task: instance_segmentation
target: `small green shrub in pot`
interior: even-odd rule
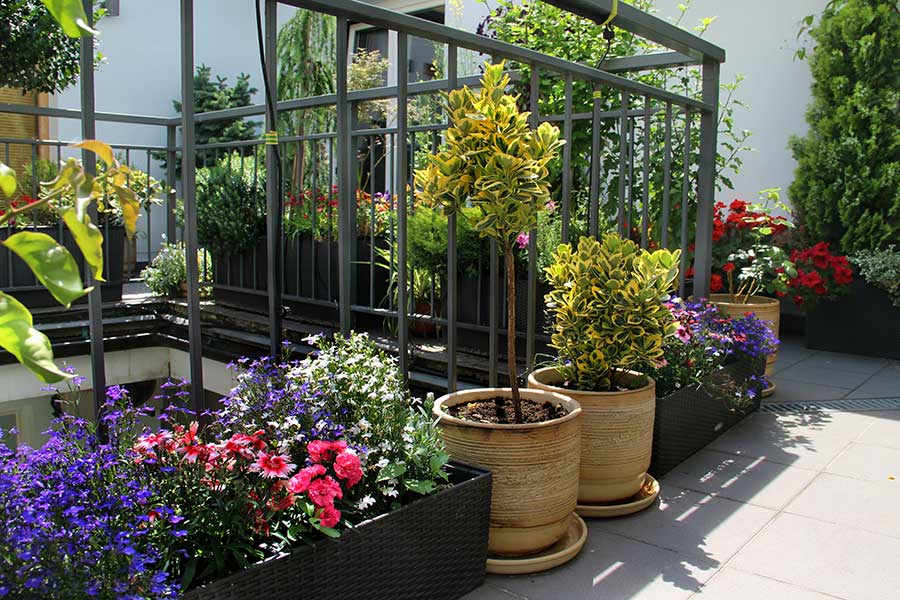
[[[187,281],[186,260],[185,261],[186,251],[184,243],[167,243],[164,236],[159,252],[148,267],[141,272],[141,277],[150,290],[155,294],[161,296],[175,296]],[[209,254],[203,249],[198,251],[198,261],[200,261],[200,272],[204,274],[212,274],[212,269]]]
[[[640,370],[663,357],[663,339],[676,331],[670,311],[663,305],[677,275],[680,251],[658,250],[652,253],[641,249],[637,244],[611,233],[599,240],[582,236],[576,249],[569,244],[561,244],[554,256],[554,263],[546,270],[552,290],[546,297],[548,310],[553,318],[550,346],[558,352],[556,368],[571,388],[586,391],[613,391],[624,384],[619,377],[627,370]]]
[[[222,256],[242,253],[254,247],[258,238],[265,233],[265,208],[266,194],[265,169],[254,168],[254,158],[244,157],[237,153],[231,153],[219,161],[215,166],[198,169],[196,180],[197,225],[198,241],[215,256]]]
[[[891,244],[888,248],[882,250],[868,251],[861,251],[851,258],[851,262],[857,266],[859,272],[868,283],[886,292],[890,298],[894,306],[900,308],[900,250]]]

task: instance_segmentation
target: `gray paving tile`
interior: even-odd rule
[[[696,557],[699,565],[717,566],[722,564],[765,525],[776,514],[772,510],[688,490],[667,484],[661,490],[659,502],[638,514],[616,519],[594,521],[591,527]]]
[[[864,373],[846,370],[836,367],[829,366],[819,363],[818,356],[800,362],[777,373],[774,377],[779,385],[784,380],[798,381],[807,384],[814,384],[818,386],[838,387],[849,391],[859,386],[871,377],[872,373]],[[776,390],[776,394],[781,391],[780,397],[788,393],[783,390]]]
[[[827,467],[826,472],[852,478],[878,482],[883,481],[889,481],[893,478],[900,477],[900,449],[859,443],[852,443]]]
[[[897,508],[900,504],[900,480],[864,481],[826,473],[822,473],[785,508],[787,512],[873,532],[900,538],[900,519],[897,519]]]
[[[826,595],[790,584],[750,573],[740,571],[730,568],[726,568],[718,572],[694,597],[705,600],[751,600],[770,599],[777,600],[790,598],[792,600],[833,600],[834,596]]]
[[[850,393],[850,389],[839,387],[799,381],[785,378],[780,373],[772,376],[772,380],[777,386],[773,395],[765,401],[770,402],[790,402],[813,401],[841,399]]]
[[[856,440],[863,443],[900,449],[900,410],[896,411],[886,411],[875,413],[869,413],[875,420]]]
[[[502,590],[489,583],[486,583],[463,597],[459,600],[528,600],[527,597],[518,595]]]
[[[891,364],[878,372],[856,389],[850,393],[848,397],[855,398],[900,397],[900,366]]]
[[[738,553],[729,566],[803,587],[850,600],[895,600],[900,586],[900,572],[897,568],[897,558],[900,554],[900,540],[890,537],[790,514],[781,514],[765,530]]]
[[[804,360],[802,364],[821,368],[834,369],[844,371],[848,371],[872,375],[890,363],[888,359],[851,354],[827,352],[817,352]]]
[[[706,450],[702,450],[674,469],[663,480],[663,485],[673,484],[680,487],[729,499],[777,510],[783,509],[816,475],[816,471],[797,468],[756,458],[746,457]]]
[[[489,576],[488,584],[530,600],[686,600],[715,573],[715,566],[710,563],[702,564],[697,558],[600,531],[592,526],[588,541],[579,556],[571,562],[545,574],[513,577]],[[478,595],[468,600],[482,600]],[[486,595],[485,600],[495,598]]]
[[[873,417],[862,414],[830,412],[777,415],[758,413],[749,417],[709,445],[707,449],[737,454],[802,468],[818,470],[824,469],[842,450],[872,423]]]

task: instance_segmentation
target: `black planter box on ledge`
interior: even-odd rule
[[[860,277],[855,277],[849,293],[833,301],[822,301],[806,313],[806,346],[811,349],[848,353],[895,359],[900,359],[900,308],[893,305],[887,293],[868,283]]]
[[[741,408],[734,408],[729,400],[710,385],[693,385],[683,387],[664,397],[657,397],[654,423],[652,457],[649,473],[658,479],[731,428],[760,407],[761,394],[758,388],[752,405]],[[765,370],[765,359],[758,361],[741,360],[724,367],[722,371],[740,385],[745,382],[753,375],[762,376]]]
[[[491,473],[451,463],[451,486],[344,532],[338,540],[324,539],[312,545],[297,548],[290,554],[253,565],[244,570],[183,594],[183,600],[319,600],[328,598],[338,600],[451,600],[461,597],[482,583],[485,572],[491,493]]]

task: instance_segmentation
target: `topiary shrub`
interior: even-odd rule
[[[831,0],[818,21],[808,30],[817,47],[811,52],[810,65],[814,80],[811,103],[807,112],[809,131],[806,137],[792,137],[791,147],[798,164],[795,179],[789,190],[791,200],[803,216],[810,241],[827,241],[845,253],[881,248],[900,239],[900,85],[900,13],[894,0]]]
[[[216,257],[241,253],[254,247],[259,237],[264,234],[266,223],[266,186],[264,169],[254,169],[253,158],[243,158],[237,153],[224,157],[215,166],[198,169],[196,179],[197,231],[199,243]]]
[[[555,366],[570,387],[585,391],[612,391],[620,386],[619,375],[626,370],[641,370],[663,358],[663,338],[674,333],[676,328],[671,313],[664,303],[678,274],[680,251],[658,250],[652,253],[642,249],[635,243],[610,232],[600,240],[583,236],[575,249],[569,244],[561,244],[554,256],[555,263],[546,269],[552,289],[545,297],[549,313],[553,318],[550,346],[558,352],[558,359]]]

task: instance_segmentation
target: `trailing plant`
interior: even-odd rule
[[[796,269],[796,276],[790,278],[788,285],[795,304],[811,307],[823,299],[834,299],[850,291],[849,286],[853,279],[852,271],[847,257],[842,255],[832,255],[827,242],[820,242],[813,246],[800,250],[793,250],[790,258]]]
[[[54,13],[65,18],[58,5],[63,4],[58,2],[30,0],[8,0],[0,4],[0,64],[4,65],[0,73],[0,87],[48,93],[59,93],[76,82],[80,71],[80,42],[77,38],[89,31],[81,2],[67,2],[65,10],[78,15],[74,18],[66,18],[66,31],[61,28]],[[102,9],[95,9],[92,22],[98,22],[106,11]],[[95,58],[95,65],[99,64],[104,58],[98,53]]]
[[[790,201],[802,211],[812,240],[824,240],[843,253],[883,248],[900,239],[900,112],[897,108],[900,101],[900,10],[894,0],[830,0],[817,20],[812,16],[805,18],[802,33],[808,32],[814,44],[808,58],[813,79],[812,99],[807,111],[808,133],[802,137],[793,137],[790,143],[797,165],[794,181],[790,187]]]
[[[861,251],[850,259],[858,269],[859,273],[868,283],[881,289],[887,293],[894,305],[900,308],[900,251],[893,244],[882,250]]]
[[[463,207],[470,206],[477,210],[473,223],[480,235],[497,241],[505,256],[508,303],[508,363],[516,423],[523,420],[518,387],[515,336],[515,266],[514,249],[516,237],[523,231],[529,231],[537,225],[537,218],[549,198],[548,163],[556,156],[561,145],[559,129],[545,122],[533,130],[529,125],[529,113],[518,110],[517,97],[504,93],[511,80],[504,72],[505,63],[493,64],[486,63],[478,94],[467,87],[447,93],[446,111],[450,118],[450,126],[446,133],[447,146],[430,158],[428,167],[416,171],[415,182],[422,190],[420,199],[428,205],[439,208],[446,214],[457,214],[464,218],[471,218]]]
[[[559,354],[554,364],[569,387],[586,391],[608,391],[617,389],[626,370],[641,371],[658,362],[663,355],[664,340],[676,330],[671,313],[664,303],[678,274],[679,251],[658,250],[652,253],[641,249],[637,244],[611,233],[599,239],[582,236],[576,248],[569,244],[560,245],[547,272],[552,290],[546,296],[547,311],[552,317],[550,345]]]
[[[266,196],[265,170],[254,168],[254,161],[248,160],[236,153],[230,153],[213,166],[198,169],[196,176],[197,228],[198,242],[216,257],[242,253],[255,246],[259,237],[265,232]]]

